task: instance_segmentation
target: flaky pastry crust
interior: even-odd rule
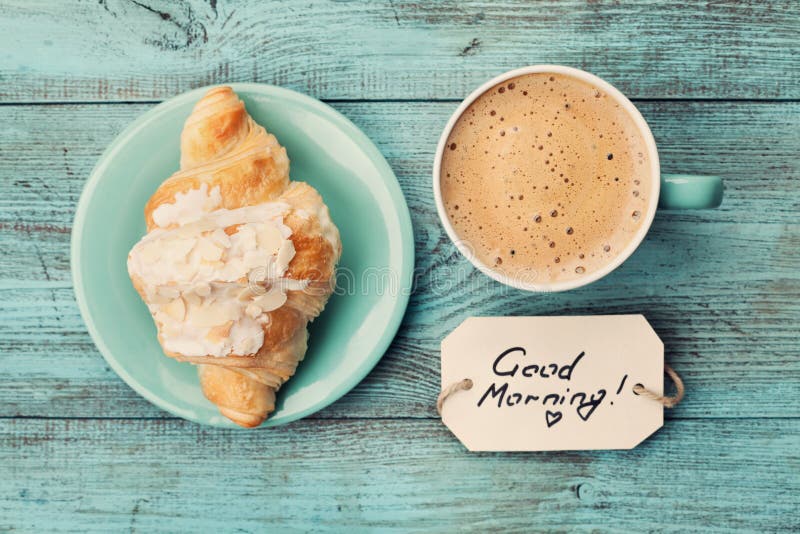
[[[180,170],[163,182],[147,203],[144,213],[148,231],[156,228],[152,213],[163,204],[176,202],[176,194],[199,188],[206,183],[209,190],[219,186],[222,208],[233,209],[276,201],[287,204],[290,208],[283,221],[290,229],[295,252],[285,277],[308,283],[304,290],[288,290],[286,304],[270,312],[264,327],[264,343],[254,355],[188,356],[164,350],[167,355],[180,361],[196,364],[204,395],[218,406],[221,413],[243,427],[259,426],[275,408],[275,393],[293,374],[305,354],[307,345],[307,324],[321,313],[333,289],[336,262],[342,252],[338,230],[329,220],[327,208],[317,191],[306,183],[289,181],[289,159],[276,138],[253,120],[247,112],[243,103],[230,87],[215,87],[196,104],[182,131]],[[133,285],[144,299],[143,282],[132,275]]]

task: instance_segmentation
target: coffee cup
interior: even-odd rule
[[[720,177],[682,174],[661,174],[657,146],[648,125],[636,107],[618,90],[609,83],[590,73],[570,67],[551,65],[536,65],[509,71],[488,81],[473,91],[458,107],[449,120],[442,133],[437,148],[433,168],[433,189],[439,217],[448,235],[462,254],[466,256],[475,267],[495,280],[513,287],[534,292],[548,292],[563,291],[584,286],[605,276],[621,265],[639,246],[650,228],[657,209],[700,209],[717,207],[721,204],[723,187]],[[503,85],[510,80],[525,80],[525,75],[550,75],[551,85],[549,91],[553,91],[554,79],[567,79],[586,84],[596,91],[595,96],[602,97],[600,106],[612,106],[625,117],[641,148],[638,163],[642,165],[640,177],[647,182],[631,192],[639,198],[639,188],[648,193],[641,195],[639,206],[633,212],[635,221],[625,238],[616,248],[606,245],[597,251],[597,258],[593,251],[580,251],[578,245],[562,244],[577,242],[567,240],[567,236],[561,234],[560,244],[564,261],[558,255],[544,268],[513,269],[498,256],[495,261],[487,261],[487,254],[476,252],[475,243],[458,230],[453,218],[455,213],[463,214],[464,219],[469,219],[464,211],[454,213],[443,193],[443,180],[448,180],[442,175],[443,160],[458,148],[450,140],[455,127],[468,111],[474,115],[474,103],[490,91],[504,92],[508,86],[509,92],[497,97],[509,98],[510,91],[515,88],[513,82]],[[531,221],[518,215],[507,224],[534,228],[543,216],[550,224],[549,214],[556,218],[559,208],[555,208],[540,215],[530,215]],[[542,246],[540,256],[552,258],[556,246],[555,239],[546,235],[535,235],[536,243],[530,246]],[[578,186],[572,194],[566,187],[578,185],[574,182],[565,184],[565,192],[573,201],[569,208],[580,212],[582,194],[586,199],[586,192],[580,192]],[[510,137],[512,131],[511,122],[497,123],[498,128],[486,134],[505,136],[507,129]],[[568,101],[560,116],[564,122],[577,111],[570,111]],[[530,145],[532,162],[536,154],[536,142]],[[557,173],[556,164],[546,160],[552,171]],[[567,226],[566,231],[571,240],[574,230]],[[579,264],[584,261],[594,263],[591,268]],[[501,178],[490,176],[493,171],[486,167],[485,172],[490,175],[489,179]],[[515,252],[511,245],[504,250],[513,255]],[[493,220],[494,231],[498,231],[498,220]],[[528,181],[524,187],[537,189]],[[532,110],[526,117],[530,121],[533,116]],[[607,178],[603,176],[596,176],[599,182]],[[493,156],[487,149],[485,158]],[[561,266],[569,264],[570,272]],[[533,92],[539,89],[529,89],[524,93]],[[598,228],[602,226],[602,220],[598,220]],[[623,190],[624,194],[629,194],[630,190]],[[516,194],[510,198],[516,202]],[[544,238],[543,243],[538,242],[540,237]],[[549,120],[558,119],[558,114]],[[517,127],[513,125],[513,131],[517,132]],[[608,159],[612,160],[612,154],[608,154]],[[455,186],[447,182],[450,189]],[[568,274],[560,276],[562,270]],[[520,201],[524,195],[518,194]],[[565,176],[564,182],[570,182]],[[612,184],[612,177],[607,180]],[[544,146],[538,145],[540,151]],[[582,273],[576,276],[573,272]],[[578,260],[578,256],[586,260]],[[542,157],[547,157],[545,151]]]

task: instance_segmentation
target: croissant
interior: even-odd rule
[[[224,416],[244,427],[257,427],[275,410],[275,392],[293,375],[307,348],[307,324],[321,313],[333,289],[336,265],[341,253],[340,236],[318,191],[306,183],[290,181],[287,151],[248,114],[243,103],[229,86],[212,88],[195,106],[182,130],[180,170],[163,182],[145,205],[146,234],[128,254],[128,269],[133,285],[147,305],[157,327],[159,341],[166,356],[197,365],[202,391]]]

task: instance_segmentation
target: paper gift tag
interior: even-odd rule
[[[441,347],[442,389],[467,378],[472,381],[472,388],[454,392],[443,401],[442,421],[470,451],[524,451],[602,449],[631,449],[663,425],[663,405],[634,393],[633,386],[639,384],[660,395],[663,391],[664,354],[662,342],[642,315],[618,315],[613,316],[539,317],[477,317],[467,319],[443,341]]]

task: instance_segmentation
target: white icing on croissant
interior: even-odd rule
[[[156,220],[158,225],[139,241],[130,252],[128,262],[129,274],[140,282],[145,300],[157,324],[161,341],[166,350],[186,356],[218,356],[253,354],[263,345],[266,313],[285,305],[287,289],[302,289],[303,281],[283,279],[295,252],[290,229],[282,221],[290,206],[282,202],[271,202],[234,209],[213,209],[220,203],[214,201],[214,189],[209,194],[206,184],[176,196],[176,203],[160,205],[159,209],[165,208]]]

